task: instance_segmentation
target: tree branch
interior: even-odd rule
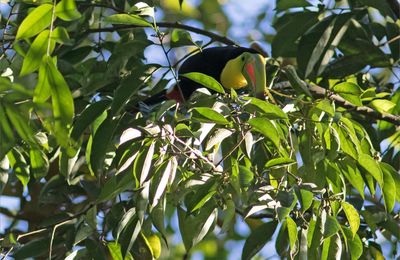
[[[356,106],[350,103],[338,95],[337,94],[333,94],[329,92],[325,89],[319,86],[307,84],[311,92],[317,97],[327,97],[338,105],[345,108],[353,109],[359,113],[366,116],[373,118],[377,120],[381,120],[389,122],[397,126],[400,126],[400,116],[387,113],[381,113],[369,107],[365,106]]]
[[[340,96],[329,91],[317,85],[313,85],[306,83],[310,91],[314,97],[319,98],[328,98],[333,101],[337,105],[345,108],[352,109],[358,113],[377,120],[381,120],[389,122],[397,126],[400,126],[400,116],[387,113],[381,113],[369,107],[365,106],[356,106],[350,103],[344,99]],[[284,81],[275,84],[274,87],[280,89],[288,87],[292,87],[289,81]]]
[[[200,34],[208,37],[215,41],[216,41],[229,45],[237,45],[234,41],[224,36],[208,31],[195,27],[194,27],[176,22],[177,23],[167,22],[159,22],[158,21],[157,26],[161,28],[172,28],[181,29],[193,32],[194,33]],[[131,25],[119,25],[113,27],[94,29],[89,29],[85,32],[87,33],[110,32],[112,32],[122,30],[127,30],[137,28],[145,28],[145,26]]]

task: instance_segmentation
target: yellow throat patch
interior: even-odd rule
[[[223,70],[220,76],[220,82],[222,83],[223,87],[228,89],[232,88],[235,89],[239,89],[244,87],[247,86],[247,82],[245,78],[242,73],[242,71],[244,64],[242,59],[242,55],[239,55],[238,57],[232,60],[228,61]]]

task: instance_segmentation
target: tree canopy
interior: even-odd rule
[[[0,30],[0,253],[3,258],[106,259],[187,259],[198,253],[205,259],[226,259],[239,244],[242,260],[275,256],[300,259],[367,259],[399,256],[400,222],[400,33],[399,6],[396,0],[345,0],[339,1],[281,0],[254,8],[256,15],[238,23],[226,9],[227,2],[214,0],[191,1],[181,0],[139,1],[125,0],[9,0],[1,3]],[[151,106],[142,102],[178,81],[177,69],[187,57],[207,47],[229,45],[248,46],[254,39],[260,43],[252,45],[265,56],[268,95],[264,101],[245,92],[223,89],[218,81],[202,74],[186,75],[204,85],[188,102],[180,103],[170,100]],[[262,248],[272,249],[268,255]]]

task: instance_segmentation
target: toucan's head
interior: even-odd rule
[[[188,58],[181,66],[178,71],[179,76],[191,72],[199,72],[205,74],[214,78],[220,82],[225,89],[239,89],[247,86],[252,95],[260,98],[264,98],[266,84],[265,59],[254,49],[232,46],[226,46],[224,47],[215,47],[203,49],[202,51]],[[179,77],[179,83],[166,92],[166,97],[170,99],[174,99],[179,102],[187,100],[196,89],[204,87],[200,84],[184,77]]]
[[[257,53],[245,51],[238,56],[228,61],[224,67],[221,73],[220,80],[222,85],[226,88],[231,88],[238,89],[243,87],[248,86],[255,96],[259,98],[263,98],[264,96],[266,84],[265,61],[264,57]]]

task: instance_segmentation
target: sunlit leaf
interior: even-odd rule
[[[200,122],[207,123],[213,123],[220,124],[224,125],[229,124],[229,121],[222,115],[216,111],[210,108],[204,107],[197,107],[192,109],[192,118]]]
[[[22,39],[29,38],[39,33],[46,28],[51,24],[52,14],[53,5],[49,4],[42,4],[34,9],[22,22],[18,29],[16,37],[17,40]]]
[[[366,154],[360,154],[358,158],[358,165],[373,177],[379,183],[382,188],[383,185],[383,174],[379,166],[377,161],[370,156]]]
[[[339,230],[339,224],[336,218],[332,216],[328,215],[329,214],[325,212],[327,211],[323,211],[323,212],[321,215],[322,232],[323,236],[325,239],[330,237],[336,234]]]
[[[349,82],[344,82],[334,86],[333,90],[337,93],[347,101],[357,106],[362,106],[361,97],[360,99],[361,90],[359,86],[353,83]]]
[[[45,55],[48,49],[49,49],[49,54],[51,54],[55,46],[54,42],[49,39],[49,35],[50,31],[48,30],[44,30],[37,36],[31,45],[25,58],[23,61],[22,67],[21,69],[20,76],[23,76],[32,72],[38,69],[42,61],[43,56]],[[49,42],[50,41],[50,45]]]
[[[396,183],[393,177],[392,176],[391,172],[386,169],[382,167],[379,168],[382,168],[383,178],[383,186],[382,188],[383,196],[386,208],[388,212],[391,212],[394,208],[396,201],[396,191]],[[398,178],[398,173],[397,175],[397,180]]]
[[[172,48],[175,47],[190,45],[195,45],[195,43],[193,41],[189,32],[184,30],[178,29],[174,29],[171,34],[171,43],[170,43]]]
[[[350,226],[350,228],[353,234],[353,239],[358,230],[360,225],[360,217],[356,209],[351,204],[344,201],[340,203],[344,211]]]
[[[266,101],[261,100],[257,98],[251,97],[244,97],[243,99],[250,102],[246,103],[245,108],[250,107],[254,107],[259,111],[260,111],[262,116],[271,119],[286,119],[288,118],[286,113],[282,111],[279,107]]]
[[[51,39],[56,42],[61,44],[70,45],[72,44],[72,41],[69,36],[68,32],[66,28],[61,26],[57,26],[52,32],[51,35]]]
[[[105,22],[107,22],[113,24],[120,24],[133,25],[146,27],[150,27],[153,25],[152,24],[143,18],[137,15],[131,14],[115,14],[105,18]]]
[[[374,99],[369,103],[369,107],[370,106],[376,110],[382,113],[387,113],[391,111],[396,105],[397,104],[395,104],[389,100],[381,99]]]
[[[55,12],[56,16],[65,21],[72,21],[80,18],[81,16],[80,12],[77,9],[75,2],[75,0],[61,0],[56,6]]]
[[[41,150],[37,149],[31,149],[29,155],[30,153],[30,160],[31,170],[36,180],[40,180],[41,178],[46,176],[49,169],[49,162],[47,156]]]
[[[284,157],[279,157],[281,158],[275,158],[270,160],[265,164],[265,168],[278,168],[291,165],[295,163],[295,161],[293,159]]]
[[[198,72],[189,72],[191,73],[186,73],[179,76],[181,76],[187,78],[208,88],[219,93],[225,93],[224,89],[220,83],[217,80],[212,77],[202,73]]]
[[[248,122],[255,130],[261,133],[271,141],[272,141],[274,145],[278,148],[280,147],[280,140],[279,135],[275,127],[271,122],[271,121],[266,118],[253,118],[248,121]]]
[[[363,245],[361,240],[358,234],[353,234],[353,233],[349,228],[342,226],[342,229],[347,241],[348,246],[347,247],[347,248],[351,255],[351,259],[359,259],[361,256],[363,252]]]
[[[295,246],[297,241],[298,241],[298,237],[297,226],[293,219],[292,218],[288,216],[287,218],[286,216],[287,227],[289,239],[290,244],[290,248],[292,252],[295,250]]]

